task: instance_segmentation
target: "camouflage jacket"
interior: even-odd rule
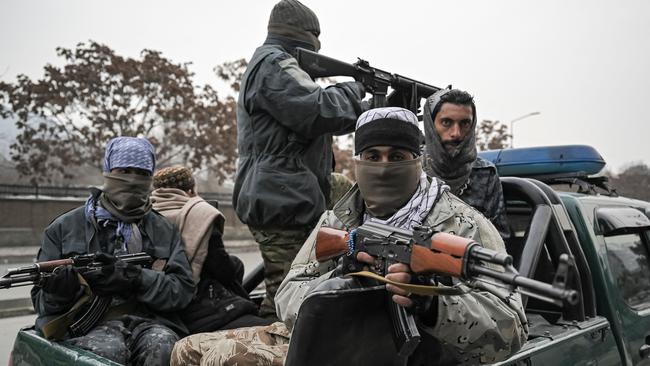
[[[462,295],[438,296],[437,323],[431,327],[420,322],[418,326],[421,331],[430,335],[443,344],[451,345],[447,349],[455,353],[454,358],[463,359],[467,357],[478,358],[482,362],[490,362],[504,359],[521,348],[527,338],[528,329],[520,295],[483,282],[468,282],[460,285],[469,291]],[[332,211],[328,211],[323,214],[318,224],[296,257],[287,276],[282,283],[275,298],[277,313],[291,330],[301,304],[310,291],[323,281],[332,277],[337,264],[332,260],[320,264],[315,257],[315,241],[318,228],[325,226],[349,229],[356,227],[361,223],[364,204],[356,185],[336,205]],[[423,223],[437,230],[471,238],[494,250],[505,251],[504,243],[496,229],[479,213],[452,194],[444,191]]]
[[[467,181],[456,194],[460,198],[466,203],[481,212],[497,229],[503,238],[507,238],[510,234],[506,217],[505,206],[502,188],[496,168],[494,164],[478,156],[472,164],[472,169]],[[431,168],[431,164],[424,164],[424,171],[431,177],[436,176]],[[444,176],[439,178],[444,180]]]

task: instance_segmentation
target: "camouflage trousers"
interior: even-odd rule
[[[263,317],[277,320],[274,298],[278,288],[290,269],[293,260],[311,232],[311,228],[296,230],[262,230],[249,228],[259,246],[264,264],[264,279],[266,290],[265,297],[261,305],[259,315]]]
[[[147,319],[134,316],[123,316],[117,319],[107,321],[97,326],[84,336],[68,339],[65,343],[94,353],[123,365],[169,365],[172,348],[179,338],[175,332],[167,327]]]
[[[178,341],[174,347],[171,356],[171,366],[283,366],[287,355],[290,333],[283,322],[276,322],[271,325],[243,328],[207,333],[202,333],[189,336]]]

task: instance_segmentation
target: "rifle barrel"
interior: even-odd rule
[[[511,285],[517,286],[530,293],[538,293],[553,299],[560,300],[572,305],[576,305],[579,299],[579,295],[577,291],[568,289],[554,287],[553,285],[522,276],[517,273],[507,272],[501,272],[475,264],[469,264],[469,273],[482,275],[500,280]]]

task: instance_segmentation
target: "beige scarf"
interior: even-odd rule
[[[151,197],[153,208],[164,216],[178,228],[185,244],[186,254],[193,270],[193,277],[195,284],[199,282],[200,276],[208,251],[209,240],[213,227],[223,233],[225,221],[225,217],[220,211],[198,196],[190,197],[184,191],[173,188],[158,188],[152,192]]]

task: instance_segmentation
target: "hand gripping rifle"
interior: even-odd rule
[[[371,67],[368,61],[359,58],[356,63],[351,64],[302,48],[297,48],[297,60],[301,68],[314,79],[323,77],[344,76],[351,77],[362,84],[373,96],[373,107],[397,106],[407,108],[417,115],[420,104],[420,99],[425,98],[437,92],[440,88],[409,78]],[[392,87],[393,91],[387,98],[388,87]]]
[[[82,275],[87,272],[100,270],[106,264],[96,261],[96,254],[85,254],[63,259],[34,263],[32,265],[9,269],[5,275],[0,278],[0,289],[33,285],[39,285],[44,278],[51,276],[55,269],[64,266],[70,265],[74,266],[78,273]],[[61,320],[65,323],[69,323],[68,330],[73,337],[85,335],[101,318],[108,309],[112,301],[112,297],[101,297],[93,295],[85,296],[73,306],[73,309],[62,316]],[[130,264],[148,266],[152,263],[152,258],[147,254],[143,252],[130,254],[116,255],[116,258]],[[58,318],[51,322],[57,321],[56,326],[47,324],[42,328],[47,339],[58,339],[63,337],[66,330],[59,326]]]
[[[366,252],[375,258],[376,264],[374,271],[381,276],[366,276],[390,282],[382,277],[386,274],[388,266],[394,263],[404,263],[409,265],[413,273],[444,275],[467,280],[481,280],[490,279],[500,281],[511,286],[511,291],[518,287],[521,293],[561,306],[566,303],[573,305],[579,301],[579,293],[566,287],[570,265],[568,256],[564,254],[560,256],[560,261],[553,285],[519,275],[513,264],[513,260],[510,255],[485,248],[475,241],[447,233],[435,232],[427,227],[417,227],[412,231],[369,221],[349,233],[343,230],[324,227],[318,231],[316,246],[316,257],[319,262],[345,255],[355,258],[357,253],[361,251]],[[389,295],[389,307],[394,328],[394,338],[400,358],[408,358],[419,343],[419,334],[413,316],[404,308],[392,302]],[[407,284],[403,285],[389,282],[410,292],[423,295],[435,293],[442,294],[455,294],[451,288]],[[348,270],[356,270],[352,264]],[[503,270],[494,269],[495,264]]]

